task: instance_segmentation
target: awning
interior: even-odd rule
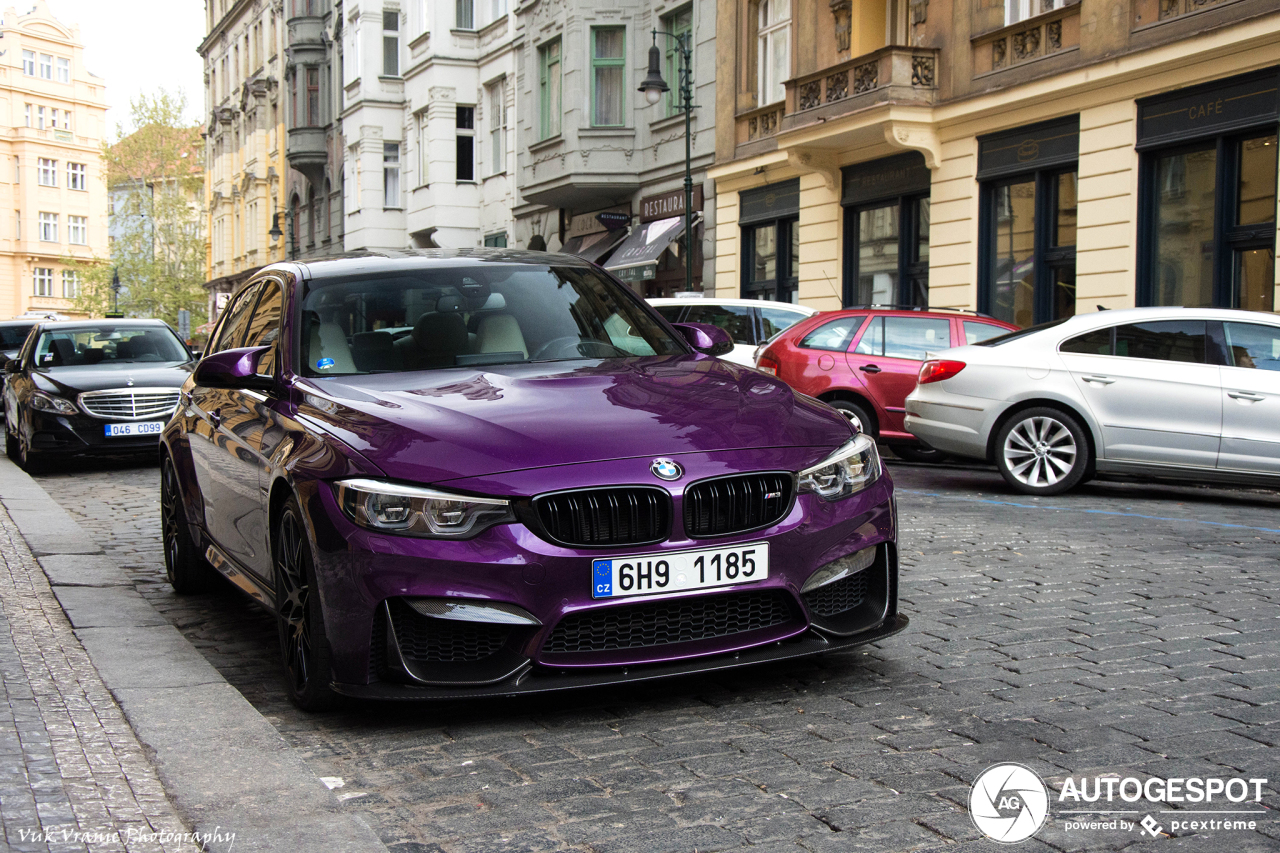
[[[627,233],[625,228],[613,231],[606,231],[570,238],[561,249],[561,253],[575,255],[591,262],[596,263],[625,238]]]
[[[637,227],[615,252],[604,266],[624,281],[636,281],[652,279],[656,274],[658,259],[671,243],[679,238],[684,232],[684,216],[678,216],[646,223]]]

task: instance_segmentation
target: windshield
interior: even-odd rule
[[[973,343],[977,346],[989,347],[1002,345],[1017,340],[1021,338],[1065,323],[1068,318],[1045,323],[1027,328],[1014,331]]]
[[[677,354],[688,352],[657,320],[606,278],[589,269],[521,264],[488,263],[438,267],[393,275],[317,282],[302,302],[301,375],[329,376],[580,359],[605,359]]]
[[[35,367],[40,368],[54,368],[112,363],[156,363],[188,361],[190,357],[184,346],[169,329],[162,327],[137,327],[97,326],[97,327],[51,330],[41,333],[35,352]]]
[[[13,350],[20,349],[24,343],[28,334],[35,324],[33,323],[28,325],[14,326],[0,326],[0,349],[7,350]]]

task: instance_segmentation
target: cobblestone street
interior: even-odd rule
[[[119,463],[54,473],[37,479],[130,575],[136,586],[287,739],[351,809],[360,811],[394,853],[581,850],[588,851],[870,851],[999,849],[976,830],[966,809],[971,782],[998,761],[1025,763],[1057,792],[1067,776],[1266,778],[1261,803],[1182,805],[1177,814],[1143,802],[1095,808],[1137,809],[1124,817],[1135,824],[1149,813],[1162,832],[1066,829],[1090,803],[1059,803],[1051,791],[1049,822],[1021,850],[1276,851],[1280,846],[1277,744],[1280,739],[1280,493],[1098,481],[1063,497],[1035,499],[1012,495],[992,469],[894,465],[901,519],[902,609],[912,620],[907,631],[874,647],[809,663],[759,668],[720,677],[502,702],[349,706],[344,712],[311,717],[293,710],[284,697],[273,621],[232,590],[178,599],[164,581],[159,537],[158,470],[154,465]],[[1195,810],[1246,810],[1256,829],[1204,832],[1172,828]]]

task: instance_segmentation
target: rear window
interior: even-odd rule
[[[975,345],[984,346],[998,346],[1009,343],[1029,335],[1052,328],[1067,322],[1066,318],[1014,331],[979,342]]]
[[[768,339],[785,330],[800,320],[808,316],[805,312],[769,307],[761,307],[760,311],[762,327],[762,338]]]
[[[987,323],[971,321],[963,321],[963,328],[966,344],[971,345],[977,344],[1001,335],[1009,331],[1003,327]]]
[[[655,309],[668,321],[673,323],[678,322],[681,314],[684,310],[686,306],[680,305],[669,305],[665,306],[655,306]]]
[[[683,322],[711,324],[727,332],[735,344],[753,345],[757,342],[754,325],[753,309],[749,307],[716,305],[691,305]]]
[[[801,348],[834,351],[846,351],[850,343],[864,320],[866,316],[849,316],[830,321],[821,325],[803,337],[797,346]]]
[[[11,350],[21,348],[29,332],[34,326],[34,324],[22,326],[8,326],[0,327],[0,349]]]

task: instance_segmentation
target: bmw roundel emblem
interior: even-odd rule
[[[667,458],[656,458],[651,464],[650,469],[653,474],[660,479],[668,481],[673,481],[679,479],[683,474],[683,469],[679,464],[672,460]]]

